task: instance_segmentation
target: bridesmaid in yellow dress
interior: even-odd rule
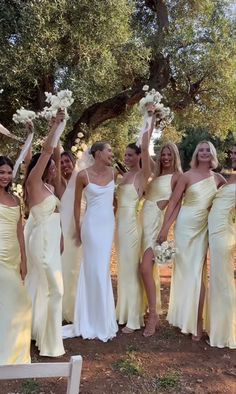
[[[37,314],[41,308],[41,304],[45,304],[45,291],[40,292],[41,287],[37,286],[40,282],[39,274],[37,265],[34,258],[31,255],[31,250],[29,242],[30,237],[33,231],[35,221],[31,213],[30,213],[26,221],[24,228],[24,234],[26,250],[27,262],[27,274],[25,280],[25,285],[30,296],[32,304],[32,311],[33,313],[32,318],[32,322],[31,339],[36,340],[37,336],[37,329],[38,323],[40,319]],[[56,167],[54,161],[55,160],[51,160],[48,168],[47,169],[47,175],[46,183],[52,186],[54,177],[56,176]],[[24,161],[26,170],[32,158],[31,146],[30,149]],[[26,217],[28,212],[25,212]]]
[[[75,233],[74,206],[75,190],[76,178],[79,170],[77,168],[75,159],[70,151],[66,151],[60,152],[60,144],[54,151],[54,157],[57,168],[57,175],[54,182],[55,192],[61,203],[60,213],[61,215],[61,221],[64,243],[64,249],[61,257],[62,263],[62,270],[64,290],[62,305],[62,319],[68,322],[74,322],[74,315],[76,292],[80,266],[82,248],[75,245],[74,235]]]
[[[151,173],[148,149],[149,143],[149,131],[146,131],[143,136],[141,148],[134,144],[129,144],[126,149],[125,156],[125,163],[129,170],[123,177],[122,181],[117,187],[117,198],[118,206],[116,220],[116,236],[115,240],[118,263],[118,297],[116,309],[116,313],[119,324],[123,324],[127,325],[122,329],[122,333],[131,333],[135,330],[140,329],[143,323],[142,308],[142,296],[139,272],[141,237],[141,228],[138,215],[138,206]],[[140,169],[140,158],[142,158],[142,169]]]
[[[26,259],[21,215],[19,199],[8,191],[12,180],[13,165],[10,159],[0,155],[0,317],[0,364],[15,364],[30,363],[31,324],[31,303],[23,283],[26,273]]]
[[[140,266],[140,270],[142,277],[145,290],[147,295],[149,315],[143,334],[146,337],[153,335],[158,323],[158,313],[160,313],[161,307],[160,285],[159,272],[157,265],[153,266],[154,257],[153,250],[156,243],[156,239],[158,235],[162,225],[164,217],[164,211],[167,207],[170,196],[175,186],[182,171],[178,149],[175,144],[170,142],[163,145],[160,150],[156,162],[151,159],[151,168],[154,175],[148,186],[144,196],[145,200],[142,211],[142,261]]]
[[[228,347],[232,349],[236,349],[236,292],[234,276],[234,260],[233,256],[236,244],[236,224],[235,220],[236,210],[236,173],[232,173],[228,179],[228,183],[221,188],[215,196],[208,220],[210,257],[210,275],[209,298],[209,322],[210,328],[208,331],[210,345],[221,348]],[[236,143],[232,150],[232,168],[236,170]]]
[[[39,279],[39,283],[34,308],[34,325],[36,332],[36,345],[38,346],[41,356],[48,356],[55,357],[64,354],[61,323],[62,319],[62,305],[63,287],[60,252],[61,234],[59,207],[59,201],[53,193],[52,188],[44,182],[48,175],[48,171],[51,165],[52,143],[53,138],[59,124],[64,118],[64,112],[60,110],[57,114],[56,119],[46,140],[41,154],[34,155],[27,169],[24,188],[25,194],[25,200],[29,208],[34,221],[33,225],[33,229],[28,241],[30,253],[33,262],[37,267]]]
[[[225,183],[224,178],[219,174],[215,173],[211,170],[216,168],[218,164],[216,150],[210,141],[202,141],[197,146],[194,152],[191,163],[191,169],[180,176],[180,178],[170,199],[169,204],[164,219],[163,225],[157,241],[161,243],[167,239],[168,231],[178,213],[175,229],[175,239],[177,251],[173,268],[169,307],[167,318],[169,323],[180,328],[182,333],[191,333],[193,340],[197,341],[201,340],[203,327],[203,309],[205,298],[206,264],[206,258],[208,245],[207,222],[209,210],[215,195],[218,187]],[[181,201],[184,195],[182,208],[180,208]],[[179,214],[177,209],[178,205],[180,209]]]

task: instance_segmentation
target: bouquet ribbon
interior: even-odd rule
[[[22,162],[23,162],[29,150],[32,143],[33,138],[34,134],[35,133],[30,133],[27,138],[19,155],[15,163],[13,171],[13,178],[15,178],[16,174],[21,163]]]
[[[20,140],[21,139],[13,134],[0,123],[0,133],[9,137],[16,140]]]
[[[65,129],[66,125],[66,120],[63,120],[58,126],[54,134],[51,145],[54,149],[56,147],[59,141],[61,136]]]

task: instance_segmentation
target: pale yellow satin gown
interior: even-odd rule
[[[0,203],[0,364],[15,364],[30,363],[31,324],[31,303],[26,290],[23,284],[20,274],[20,250],[17,235],[17,224],[20,218],[20,206],[9,207]]]
[[[62,270],[64,290],[62,306],[62,319],[68,322],[74,322],[75,299],[79,274],[82,251],[82,247],[78,247],[75,243],[75,238],[74,240],[75,232],[74,209],[75,183],[78,172],[79,170],[75,169],[74,170],[64,192],[61,198],[61,206],[60,210],[62,230],[64,239],[64,250],[61,257],[62,261]],[[81,217],[83,216],[84,208],[83,208],[85,204],[82,198],[81,211]]]
[[[61,235],[60,220],[60,213],[55,211],[61,202],[52,194],[44,199],[41,203],[35,205],[31,208],[31,212],[34,222],[33,228],[29,240],[29,249],[32,261],[36,267],[38,274],[38,282],[37,293],[35,297],[34,309],[33,313],[36,344],[39,347],[40,355],[54,357],[59,356],[65,353],[62,338],[62,308],[63,286],[61,262],[60,249],[60,239]]]
[[[236,290],[234,276],[234,260],[233,256],[236,244],[236,224],[235,220],[236,210],[236,184],[228,184],[218,191],[215,198],[208,218],[209,232],[210,264],[210,273],[209,296],[208,304],[209,310],[209,329],[208,333],[211,346],[215,346],[220,348],[227,347],[234,349],[236,348]]]
[[[25,280],[25,286],[30,297],[32,305],[32,324],[31,339],[36,340],[37,323],[37,319],[34,315],[37,309],[35,306],[38,297],[35,296],[38,294],[39,275],[36,264],[34,264],[34,259],[32,259],[29,246],[29,239],[33,230],[34,224],[34,217],[30,214],[25,224],[24,229],[25,248],[26,252],[27,260],[27,274]]]
[[[167,318],[170,324],[180,328],[183,333],[190,333],[197,336],[197,326],[199,302],[202,276],[206,284],[206,264],[204,265],[207,253],[208,243],[208,230],[207,226],[209,209],[217,190],[214,177],[213,175],[196,183],[188,187],[185,193],[184,201],[177,218],[175,229],[175,240],[177,251],[173,268],[170,296],[169,307]]]
[[[142,296],[141,283],[139,273],[140,252],[141,242],[141,229],[138,212],[139,197],[133,182],[132,184],[122,184],[118,185],[117,190],[118,209],[116,219],[116,235],[115,240],[118,264],[118,296],[116,310],[116,314],[119,324],[126,324],[127,327],[134,330],[140,328],[143,323],[142,310]]]
[[[163,175],[156,178],[151,181],[148,186],[145,195],[145,200],[141,214],[142,222],[142,242],[141,244],[142,256],[149,248],[153,250],[156,244],[156,240],[161,228],[163,223],[165,210],[161,210],[157,205],[159,201],[168,201],[172,192],[171,185],[171,181],[173,174],[166,174],[168,175]],[[154,264],[153,269],[153,274],[156,287],[156,305],[157,313],[160,314],[161,312],[161,301],[160,282],[159,269],[157,264]],[[147,303],[144,299],[144,309],[146,309]]]

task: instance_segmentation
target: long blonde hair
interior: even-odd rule
[[[218,164],[217,152],[214,146],[211,142],[206,140],[201,140],[197,145],[192,156],[191,163],[190,161],[190,166],[192,169],[197,168],[199,163],[198,158],[198,152],[200,147],[203,143],[208,144],[210,151],[211,157],[210,168],[213,169],[217,168]]]
[[[163,150],[167,147],[170,151],[172,155],[173,161],[173,172],[177,172],[181,173],[183,172],[182,169],[179,152],[177,147],[174,143],[170,142],[167,142],[161,146],[156,156],[156,160],[155,173],[154,172],[155,177],[161,176],[162,172],[161,155]]]

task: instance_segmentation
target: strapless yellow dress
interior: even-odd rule
[[[31,208],[31,212],[34,222],[32,231],[29,240],[28,246],[32,261],[32,264],[36,266],[38,273],[38,286],[34,304],[33,316],[34,320],[33,325],[35,333],[36,344],[40,351],[40,355],[54,357],[59,356],[65,353],[62,338],[62,308],[63,286],[61,262],[60,249],[60,239],[61,235],[60,220],[60,213],[54,210],[59,206],[60,202],[54,195],[50,195],[41,202]]]
[[[15,364],[30,363],[31,324],[31,303],[26,290],[21,279],[20,272],[20,250],[17,235],[17,224],[20,218],[20,206],[9,207],[0,203],[0,364]]]
[[[178,215],[175,228],[175,240],[177,251],[173,268],[170,296],[169,307],[167,318],[169,323],[180,328],[183,333],[190,333],[197,336],[197,326],[198,312],[202,275],[205,284],[207,279],[205,268],[203,274],[203,268],[207,253],[208,241],[207,225],[209,209],[217,190],[214,177],[213,175],[190,186],[186,191],[183,204]]]
[[[156,240],[162,226],[165,211],[160,209],[157,204],[160,201],[168,201],[172,192],[171,185],[171,181],[173,174],[166,175],[160,176],[151,181],[148,186],[145,196],[145,200],[141,214],[142,232],[142,240],[141,244],[142,256],[148,248],[154,249],[156,244]],[[158,265],[154,263],[153,270],[153,274],[155,282],[156,288],[156,297],[157,313],[160,314],[161,312],[161,303],[160,282],[160,278]],[[146,306],[146,300],[144,300],[144,310]]]
[[[234,258],[233,256],[236,244],[236,223],[235,219],[236,211],[236,184],[228,184],[218,191],[215,198],[208,218],[209,234],[210,262],[210,279],[208,304],[209,310],[209,328],[208,332],[211,346],[215,346],[220,348],[227,347],[234,349],[236,348],[236,290],[234,276]]]
[[[115,241],[118,265],[118,296],[116,309],[116,313],[119,324],[126,324],[127,327],[131,329],[139,329],[143,323],[142,310],[142,298],[141,283],[139,273],[140,252],[141,242],[141,228],[137,210],[139,202],[139,197],[135,188],[134,184],[120,184],[117,188],[117,193],[118,207],[116,221],[116,234]]]

